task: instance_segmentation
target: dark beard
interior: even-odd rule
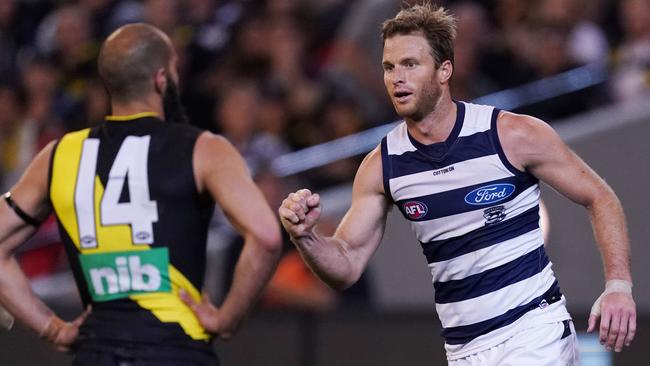
[[[170,123],[189,124],[189,119],[182,104],[177,86],[172,79],[168,77],[167,80],[167,87],[163,95],[163,108],[165,121]]]

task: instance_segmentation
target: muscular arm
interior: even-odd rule
[[[617,279],[631,281],[629,262],[629,241],[622,207],[616,195],[603,179],[566,146],[550,126],[531,117],[505,113],[499,122],[499,134],[506,154],[511,162],[518,168],[527,170],[566,197],[586,208],[590,216],[596,240],[603,256],[605,276],[606,280]]]
[[[596,241],[602,256],[606,281],[619,280],[632,281],[630,270],[630,247],[623,209],[616,195],[604,180],[600,177],[583,161],[567,147],[551,127],[539,120],[532,117],[503,112],[499,118],[498,131],[506,156],[515,167],[526,170],[548,184],[564,196],[586,208],[590,217]],[[606,341],[608,346],[613,348],[617,333],[621,335],[616,343],[616,350],[620,352],[626,332],[630,330],[626,344],[633,339],[636,325],[634,303],[628,294],[612,293],[602,299],[601,340]],[[590,320],[590,330],[595,324],[595,318]],[[630,318],[629,329],[627,322]]]
[[[79,327],[88,315],[89,309],[71,323],[66,323],[56,316],[36,295],[32,290],[28,280],[15,259],[14,250],[35,232],[36,228],[25,223],[7,204],[4,198],[0,203],[0,301],[15,318],[36,332],[43,338],[50,342],[60,351],[68,351],[70,346],[76,341]],[[35,158],[19,181],[11,190],[14,201],[18,206],[30,216],[39,219],[45,218],[51,211],[48,199],[48,184],[49,162],[53,151],[54,143],[50,143]]]
[[[210,317],[213,323],[205,324],[209,331],[219,333],[220,337],[227,338],[235,332],[239,324],[254,303],[261,291],[269,280],[277,264],[281,251],[281,237],[277,220],[262,194],[252,180],[243,160],[231,144],[223,138],[209,133],[204,133],[199,137],[194,153],[194,165],[197,184],[200,191],[209,193],[222,208],[229,220],[244,238],[244,245],[236,266],[231,288],[218,311],[218,317]]]
[[[38,333],[42,333],[53,313],[33,292],[26,277],[20,268],[14,255],[14,250],[23,243],[35,232],[36,228],[24,222],[8,205],[3,198],[0,202],[0,301],[16,319]],[[53,144],[50,144],[36,157],[19,181],[11,190],[14,201],[20,208],[32,217],[43,218],[49,214],[50,210],[47,198],[47,185],[49,160],[53,149]]]
[[[279,210],[282,222],[307,264],[319,278],[335,289],[344,289],[357,282],[369,259],[379,245],[383,235],[389,206],[383,191],[381,159],[380,151],[376,148],[362,162],[354,181],[351,206],[332,237],[326,237],[320,234],[315,226],[321,211],[319,196],[307,190],[301,190],[290,195],[283,203]]]

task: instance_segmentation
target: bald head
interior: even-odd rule
[[[109,36],[103,44],[99,56],[98,65],[99,73],[113,101],[120,102],[130,102],[147,96],[155,91],[154,78],[158,70],[163,68],[170,72],[169,67],[173,53],[173,49],[169,38],[160,30],[152,26],[141,23],[123,25]]]

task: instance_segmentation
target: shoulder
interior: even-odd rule
[[[497,130],[500,142],[509,160],[516,166],[521,168],[525,168],[546,152],[552,150],[555,144],[562,143],[559,137],[551,126],[542,120],[528,115],[518,114],[510,112],[501,111],[497,119]]]
[[[214,153],[225,154],[237,153],[235,147],[223,136],[207,131],[201,131],[197,135],[197,139],[195,147],[195,154],[204,155],[208,155],[205,157],[210,157],[215,158]]]
[[[243,159],[234,146],[224,137],[204,130],[198,137],[193,152],[193,167],[198,191],[203,192],[206,180],[215,179],[222,179],[226,177],[233,177],[238,176],[249,177],[250,174]]]
[[[502,110],[497,118],[497,127],[500,139],[502,140],[512,140],[518,142],[533,142],[541,135],[548,134],[554,130],[545,122],[540,119],[527,115],[513,113]]]
[[[196,170],[207,172],[213,172],[228,171],[229,173],[240,172],[248,174],[247,168],[243,159],[235,147],[224,137],[204,130],[198,137],[194,148],[193,157],[193,163]]]
[[[49,166],[55,150],[60,140],[52,140],[35,156],[34,161]],[[49,171],[49,167],[47,170]]]
[[[360,166],[359,170],[363,170],[376,171],[381,172],[382,164],[382,160],[381,145],[378,145],[371,151],[365,156]]]
[[[361,188],[365,191],[369,191],[384,194],[383,179],[382,166],[381,145],[379,145],[366,155],[359,168],[356,174],[354,183],[355,187]]]

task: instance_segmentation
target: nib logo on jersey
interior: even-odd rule
[[[154,248],[144,251],[132,251],[89,254],[81,254],[79,258],[89,291],[94,301],[99,302],[123,298],[136,294],[156,292],[171,292],[171,285],[169,279],[169,258],[167,248]]]

